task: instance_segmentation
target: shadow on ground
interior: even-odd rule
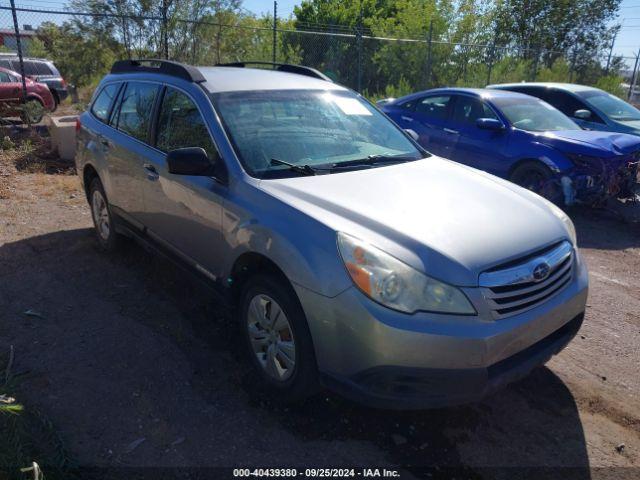
[[[252,377],[241,356],[239,344],[228,316],[212,300],[208,292],[182,271],[150,255],[131,242],[123,252],[109,255],[97,251],[90,229],[57,232],[0,246],[0,347],[15,344],[17,369],[23,374],[22,398],[51,418],[80,465],[110,468],[128,466],[203,467],[214,466],[351,466],[398,465],[417,478],[590,478],[584,432],[571,391],[549,369],[541,368],[522,381],[475,405],[419,412],[396,412],[367,409],[326,392],[295,407],[285,407],[253,390]]]

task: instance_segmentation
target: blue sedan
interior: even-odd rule
[[[507,179],[536,192],[559,204],[570,205],[575,203],[598,204],[613,196],[624,197],[633,195],[640,156],[640,138],[625,134],[583,130],[568,117],[547,103],[535,97],[509,91],[477,89],[447,88],[424,91],[390,101],[381,106],[382,110],[403,128],[409,130],[423,147],[435,154],[488,172]]]

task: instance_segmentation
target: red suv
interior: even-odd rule
[[[0,67],[0,117],[5,118],[19,115],[24,122],[37,123],[41,121],[45,111],[53,111],[55,108],[55,101],[47,85],[26,78],[27,96],[27,102],[24,107],[20,106],[22,94],[22,78],[19,73]]]

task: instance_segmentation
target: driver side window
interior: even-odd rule
[[[156,147],[164,152],[168,152],[174,149],[190,147],[203,147],[211,160],[216,160],[218,156],[217,150],[212,141],[204,121],[196,105],[186,94],[168,86],[163,98],[158,121]]]

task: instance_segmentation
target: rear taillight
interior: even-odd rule
[[[81,127],[81,122],[79,116],[76,120],[75,129],[76,133],[78,133],[80,131]]]

